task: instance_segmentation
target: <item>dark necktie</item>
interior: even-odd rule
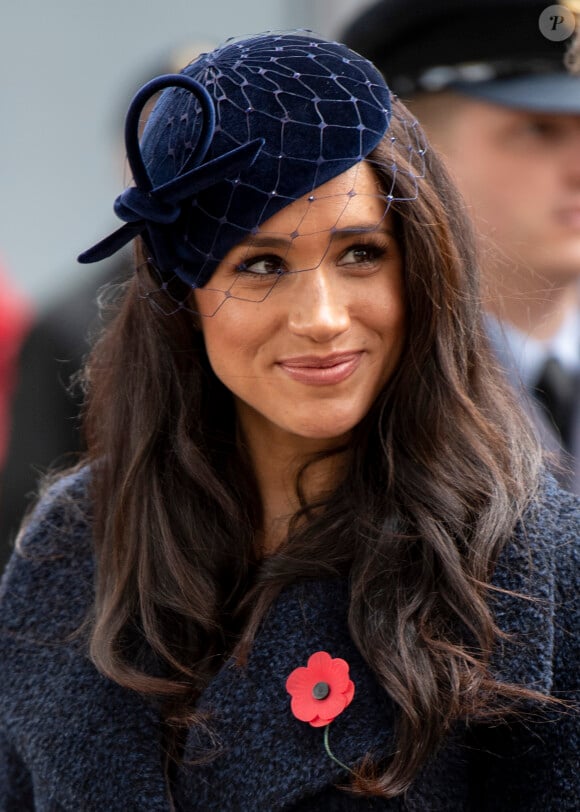
[[[576,399],[580,398],[579,377],[576,373],[567,371],[558,359],[550,357],[546,360],[534,389],[534,393],[560,436],[563,446],[571,452]]]

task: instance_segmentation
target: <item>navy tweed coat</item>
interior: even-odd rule
[[[284,685],[287,675],[318,649],[348,660],[356,687],[355,700],[330,727],[331,749],[343,763],[355,765],[365,753],[387,754],[392,745],[394,708],[353,645],[346,626],[347,583],[339,580],[298,584],[283,592],[261,628],[246,669],[227,663],[206,689],[199,704],[212,712],[221,755],[208,764],[181,768],[172,783],[177,811],[261,812],[271,810],[408,810],[412,812],[565,812],[580,809],[579,718],[572,712],[544,712],[497,726],[459,724],[437,755],[424,768],[406,795],[393,800],[356,799],[338,788],[347,776],[324,752],[322,731],[294,719]],[[170,812],[160,741],[161,727],[155,711],[135,693],[122,689],[97,673],[74,632],[91,602],[93,571],[90,530],[81,506],[86,487],[86,473],[65,477],[44,497],[13,555],[0,589],[0,812]],[[498,625],[512,636],[495,653],[496,674],[548,693],[571,697],[578,685],[578,538],[580,527],[580,502],[548,481],[539,504],[533,506],[500,558],[494,577],[495,584],[531,598],[497,592],[495,609]],[[186,759],[208,743],[191,731],[186,746]]]

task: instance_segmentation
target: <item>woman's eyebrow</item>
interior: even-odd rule
[[[248,248],[266,248],[282,250],[287,250],[293,242],[294,237],[290,236],[286,237],[265,233],[253,235],[239,243],[239,245]]]
[[[303,235],[298,232],[290,236],[283,236],[275,234],[261,233],[250,236],[240,244],[247,248],[266,248],[280,250],[287,250],[296,238],[302,236],[311,236],[313,232],[305,232]],[[360,224],[338,228],[334,227],[328,230],[330,240],[346,239],[355,236],[369,234],[378,234],[387,235],[391,237],[395,236],[393,230],[376,223],[370,224]]]
[[[390,227],[375,223],[371,224],[360,224],[332,229],[331,239],[336,239],[347,238],[360,235],[371,234],[387,235],[393,237],[395,236],[394,232]]]

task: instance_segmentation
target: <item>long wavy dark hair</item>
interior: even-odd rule
[[[87,364],[88,395],[85,422],[88,456],[93,469],[92,502],[98,585],[90,628],[90,654],[97,668],[115,681],[159,701],[169,728],[175,732],[197,722],[196,699],[225,659],[233,653],[243,662],[266,611],[284,586],[298,579],[343,575],[350,577],[349,627],[352,638],[378,680],[398,706],[397,743],[390,763],[372,773],[361,770],[352,787],[355,792],[391,797],[404,791],[457,718],[504,714],[506,703],[527,691],[495,682],[488,672],[489,657],[498,635],[489,604],[489,583],[495,562],[537,484],[541,454],[490,354],[481,323],[479,280],[472,232],[462,204],[437,155],[428,152],[417,198],[393,206],[404,263],[406,338],[398,367],[361,423],[353,431],[343,481],[315,504],[307,504],[298,478],[301,507],[279,552],[260,560],[255,542],[263,513],[252,467],[237,443],[233,398],[210,369],[200,329],[187,309],[165,316],[140,294],[136,278],[129,282]],[[397,101],[388,136],[370,157],[384,189],[394,186],[396,198],[414,197],[411,177],[404,171],[392,173],[393,134],[399,169],[405,169],[408,156],[403,129],[413,121]],[[141,278],[149,273],[143,245],[137,249]]]

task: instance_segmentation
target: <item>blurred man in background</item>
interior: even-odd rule
[[[576,23],[571,0],[558,7],[561,13],[536,0],[381,0],[353,21],[340,36],[348,45],[373,60],[385,75],[390,87],[410,107],[424,126],[433,146],[442,153],[470,208],[482,239],[481,261],[484,274],[484,300],[490,337],[500,360],[514,384],[534,397],[524,399],[546,447],[557,454],[562,464],[558,474],[566,488],[580,492],[580,79],[564,68],[564,53]]]

